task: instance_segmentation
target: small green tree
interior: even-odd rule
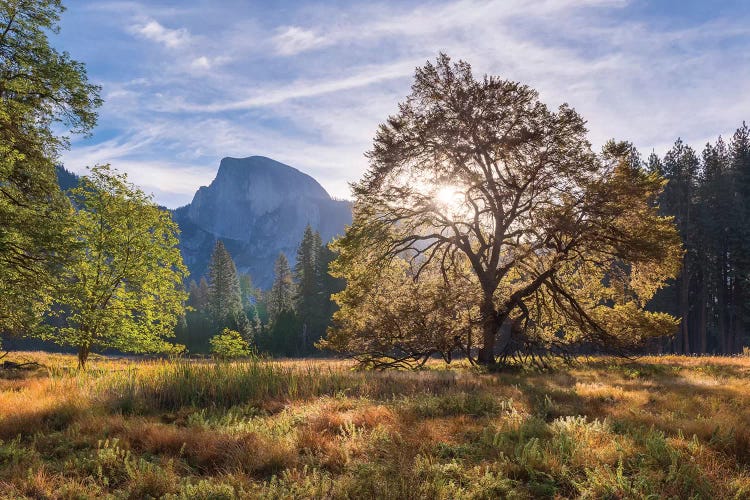
[[[220,334],[216,335],[210,339],[211,353],[217,358],[226,360],[235,358],[251,356],[252,352],[249,344],[238,331],[224,328]]]
[[[160,209],[144,192],[127,182],[126,175],[116,173],[108,166],[96,166],[82,179],[79,187],[70,192],[77,211],[73,220],[72,232],[76,241],[76,250],[72,260],[63,270],[65,285],[59,293],[57,312],[63,317],[62,326],[57,326],[43,337],[62,345],[71,345],[78,348],[79,365],[83,368],[92,348],[113,348],[128,352],[166,352],[174,347],[165,339],[174,335],[175,325],[184,312],[184,301],[188,298],[182,285],[187,273],[178,248],[178,229],[167,210]]]

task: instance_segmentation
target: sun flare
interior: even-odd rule
[[[435,201],[443,208],[447,210],[453,215],[460,214],[466,211],[465,202],[465,195],[457,186],[449,185],[445,185],[438,188],[435,193]]]

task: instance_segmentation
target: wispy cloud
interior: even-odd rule
[[[177,7],[163,0],[148,2],[99,2],[77,6],[72,0],[65,18],[96,30],[95,35],[108,50],[104,56],[92,50],[85,37],[64,47],[88,64],[89,74],[104,85],[106,101],[95,137],[76,143],[64,160],[71,169],[106,161],[130,172],[133,180],[154,191],[161,202],[173,206],[189,201],[197,187],[210,181],[222,156],[268,155],[312,174],[335,196],[348,196],[347,181],[357,180],[367,165],[364,155],[378,126],[408,93],[413,70],[442,51],[471,62],[478,75],[487,72],[533,85],[551,107],[568,101],[587,119],[595,146],[612,137],[632,140],[645,152],[662,150],[678,136],[697,145],[720,132],[725,134],[746,118],[750,103],[746,82],[750,80],[750,12],[738,9],[707,18],[704,11],[692,14],[690,6],[674,7],[619,0],[432,0],[420,3],[381,0],[353,5],[302,0],[284,8],[267,8],[261,3],[186,0]],[[132,42],[133,35],[168,50],[154,50]],[[64,27],[63,35],[87,32]]]
[[[242,99],[206,104],[192,104],[184,102],[171,102],[166,104],[166,108],[175,111],[206,112],[214,113],[219,112],[243,110],[270,106],[283,103],[290,100],[316,97],[321,95],[350,90],[375,84],[387,80],[408,77],[412,74],[416,66],[423,62],[420,58],[356,70],[351,75],[323,80],[311,81],[300,81],[278,88],[268,88],[254,91],[253,95]]]

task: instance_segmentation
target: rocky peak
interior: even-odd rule
[[[223,239],[239,270],[250,274],[260,286],[269,287],[273,276],[273,262],[282,250],[293,263],[297,246],[307,223],[320,232],[324,242],[343,232],[345,225],[351,222],[351,203],[334,200],[314,178],[292,167],[263,156],[253,156],[245,158],[222,158],[216,178],[209,185],[199,188],[190,204],[175,211],[175,217],[182,229],[181,244],[184,258],[194,278],[204,273],[215,239]]]

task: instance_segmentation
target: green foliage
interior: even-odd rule
[[[321,347],[348,353],[365,365],[377,367],[406,367],[413,368],[421,366],[433,355],[439,354],[447,361],[452,360],[453,351],[472,348],[472,326],[478,320],[478,312],[473,299],[474,290],[468,285],[468,279],[456,279],[446,283],[442,275],[431,269],[425,269],[416,281],[406,262],[399,258],[387,263],[348,262],[343,259],[335,262],[332,268],[335,275],[347,277],[347,288],[334,296],[341,309],[333,315],[335,327],[331,328],[326,339],[318,343]],[[453,270],[449,275],[455,277]]]
[[[0,2],[0,123],[0,228],[0,327],[0,331],[23,333],[34,327],[54,295],[60,268],[70,250],[70,242],[66,230],[71,210],[70,204],[57,187],[54,165],[61,150],[68,145],[67,137],[58,135],[60,129],[85,134],[96,124],[96,108],[101,104],[98,87],[88,82],[84,65],[50,47],[48,35],[58,31],[59,16],[63,9],[58,0]]]
[[[302,339],[301,335],[303,328],[300,319],[294,311],[290,310],[284,310],[277,314],[273,321],[268,327],[264,336],[262,345],[266,351],[275,355],[289,357],[294,357],[302,355]]]
[[[221,333],[215,336],[210,339],[211,353],[216,357],[220,359],[230,359],[249,356],[252,352],[248,343],[237,331],[224,328]]]
[[[186,296],[181,285],[186,273],[177,244],[178,230],[169,213],[155,205],[148,196],[127,181],[126,176],[112,171],[107,165],[91,168],[90,174],[82,178],[79,187],[70,192],[77,209],[73,222],[76,249],[70,262],[63,270],[65,285],[57,298],[62,324],[42,337],[62,345],[72,345],[79,349],[79,362],[84,365],[91,349],[112,348],[128,352],[162,352],[171,350],[171,345],[164,339],[173,336],[177,319],[183,315]]]
[[[194,280],[190,282],[187,304],[189,308],[185,315],[184,322],[177,330],[177,337],[186,344],[189,350],[194,353],[210,351],[210,338],[226,329],[238,331],[244,340],[251,343],[260,327],[255,306],[259,291],[253,287],[250,276],[238,274],[235,263],[220,239],[215,245],[208,269],[208,280],[203,276],[198,285]]]

